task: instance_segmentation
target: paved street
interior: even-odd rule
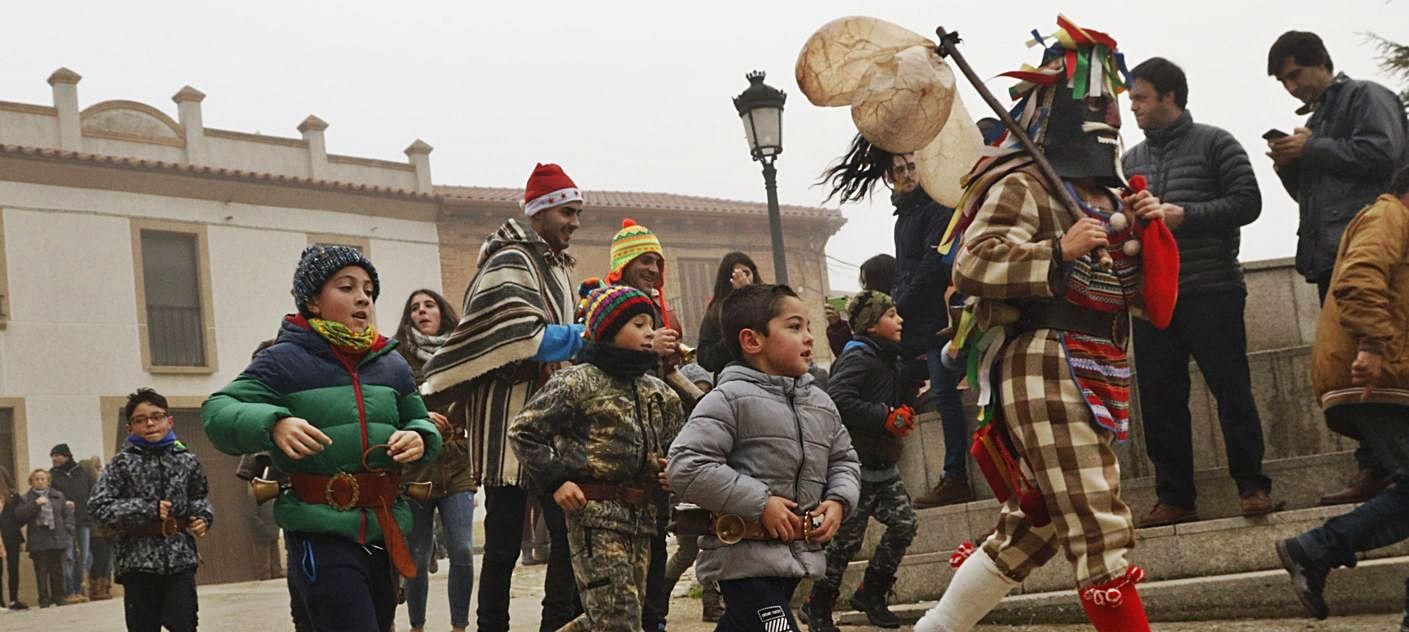
[[[200,590],[200,629],[205,632],[271,632],[291,629],[287,613],[287,594],[282,580],[203,586]],[[120,598],[110,601],[19,612],[0,613],[0,629],[5,632],[106,631],[123,631],[121,602]],[[1152,626],[1157,632],[1389,632],[1398,629],[1400,615],[1337,617],[1324,622],[1302,619],[1173,623],[1157,623]],[[514,630],[536,630],[544,566],[520,567],[515,574],[511,617]],[[715,626],[700,622],[700,601],[687,595],[691,579],[688,574],[681,582],[672,605],[671,632],[710,632]],[[437,632],[448,630],[448,611],[444,599],[448,565],[442,560],[441,572],[431,576],[431,599],[428,605],[428,629]],[[1091,632],[1087,625],[1029,625],[1025,626],[979,626],[978,632]],[[397,630],[407,631],[406,613],[398,611]],[[862,630],[871,628],[851,627],[846,629]]]

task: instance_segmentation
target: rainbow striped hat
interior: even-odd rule
[[[636,314],[650,314],[654,319],[656,312],[655,306],[647,295],[639,290],[626,286],[606,286],[593,291],[587,296],[584,320],[588,339],[601,343],[610,343],[617,332],[629,322]]]

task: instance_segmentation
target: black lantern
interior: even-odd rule
[[[763,83],[766,73],[762,71],[754,71],[746,75],[751,85],[742,93],[732,100],[744,126],[747,140],[754,160],[764,160],[769,159],[781,153],[782,113],[786,97],[785,93]]]
[[[781,217],[776,186],[776,170],[774,163],[781,151],[782,113],[786,95],[781,91],[764,84],[765,72],[755,71],[745,75],[751,85],[732,101],[743,123],[752,158],[762,163],[768,202],[768,213],[776,283],[787,285],[788,281],[781,223]]]

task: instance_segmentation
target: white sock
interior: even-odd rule
[[[1009,578],[1000,571],[986,552],[980,549],[968,557],[956,572],[939,602],[922,617],[912,629],[916,632],[968,632],[1019,583]]]

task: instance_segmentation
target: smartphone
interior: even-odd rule
[[[1289,134],[1276,128],[1272,128],[1265,132],[1262,136],[1263,139],[1270,141],[1276,140],[1287,137]]]

